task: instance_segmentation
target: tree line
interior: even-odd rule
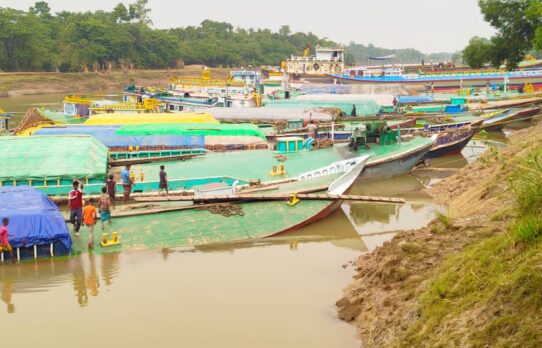
[[[498,67],[505,63],[508,69],[515,69],[524,58],[526,54],[531,54],[536,57],[542,57],[542,0],[479,0],[479,5],[485,20],[497,29],[497,34],[490,38],[473,37],[463,52],[463,59],[470,67],[479,68],[487,64]]]
[[[277,32],[265,29],[258,30],[237,28],[228,23],[205,20],[198,26],[170,29],[154,29],[149,16],[150,11],[146,6],[148,0],[139,0],[127,6],[120,3],[111,11],[79,12],[64,11],[53,14],[48,4],[42,1],[37,2],[26,11],[0,7],[0,71],[50,71],[75,72],[113,67],[118,68],[138,67],[147,69],[174,67],[181,61],[188,64],[201,64],[216,66],[278,65],[280,61],[294,54],[299,54],[308,45],[336,45],[336,43],[318,37],[311,33],[292,33],[288,26],[284,26]]]
[[[46,2],[40,1],[26,11],[0,7],[0,71],[55,71],[68,72],[95,71],[111,67],[125,69],[131,67],[145,69],[176,67],[181,63],[231,67],[246,66],[276,65],[292,55],[300,55],[307,46],[313,49],[318,45],[337,47],[337,43],[310,33],[292,32],[289,26],[282,26],[277,32],[266,29],[246,29],[235,27],[228,23],[205,20],[200,25],[169,29],[153,29],[146,0],[137,0],[127,6],[119,2],[111,11],[79,12],[62,11],[54,14]],[[414,49],[398,50],[383,49],[372,45],[366,46],[352,43],[347,48],[347,64],[367,63],[367,56],[396,54],[398,62],[408,63],[449,60],[452,54],[439,54],[429,57]]]

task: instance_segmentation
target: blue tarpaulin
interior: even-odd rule
[[[143,135],[141,136],[117,135],[116,132],[121,126],[79,126],[45,127],[38,130],[33,135],[88,135],[92,136],[109,148],[135,146],[143,147],[147,146],[152,147],[193,148],[203,148],[205,144],[204,136],[189,136],[167,135]]]
[[[17,187],[0,187],[0,221],[6,217],[10,220],[8,227],[8,231],[9,241],[13,248],[28,247],[61,243],[66,250],[71,250],[72,241],[66,224],[63,217],[55,204],[49,200],[47,196],[27,186],[19,186]]]

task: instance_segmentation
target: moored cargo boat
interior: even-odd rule
[[[494,84],[505,84],[510,87],[522,86],[526,84],[531,84],[535,86],[542,86],[542,70],[529,70],[511,71],[473,72],[459,73],[455,72],[430,74],[405,74],[399,68],[385,69],[379,76],[367,75],[367,69],[360,67],[347,69],[341,74],[330,74],[328,75],[341,83],[350,84],[388,84],[414,86],[422,87],[431,83],[434,89],[457,89],[465,87],[483,87]]]
[[[218,209],[216,204],[192,206],[189,202],[184,207],[179,205],[179,211],[114,218],[114,229],[120,236],[122,243],[112,250],[129,249],[192,248],[217,244],[238,242],[268,237],[292,231],[326,217],[340,206],[341,201],[303,200],[294,205],[281,201],[268,201],[233,204],[222,204]],[[303,187],[328,187],[321,191],[336,195],[347,193],[363,171],[367,156],[341,175],[336,173],[313,179],[282,185],[280,189],[285,192],[297,192]],[[85,243],[73,246],[85,251]],[[162,207],[172,207],[170,203]],[[104,249],[97,248],[98,252]]]

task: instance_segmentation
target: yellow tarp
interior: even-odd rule
[[[172,114],[164,113],[107,113],[105,114],[99,114],[90,116],[88,120],[84,123],[87,125],[116,125],[139,124],[173,123],[220,123],[211,114],[205,113],[170,113]]]

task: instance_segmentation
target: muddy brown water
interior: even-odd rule
[[[422,172],[415,175],[408,174],[389,179],[357,183],[353,190],[354,194],[387,195],[405,197],[409,203],[403,205],[387,204],[347,203],[327,219],[292,233],[268,239],[188,250],[178,249],[100,254],[84,254],[67,258],[26,261],[18,265],[0,264],[0,325],[3,343],[48,346],[74,345],[85,348],[99,344],[108,346],[159,347],[359,347],[355,328],[337,319],[334,302],[341,296],[341,289],[349,283],[354,273],[348,262],[382,244],[400,230],[422,227],[430,221],[438,208],[421,189],[439,179],[439,173]],[[7,111],[24,112],[27,107],[61,103],[62,95],[0,98],[0,104]],[[483,151],[476,147],[465,149],[463,154],[435,160],[437,167],[458,168],[473,160],[472,151]]]

